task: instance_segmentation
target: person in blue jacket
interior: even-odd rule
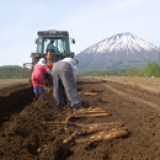
[[[49,50],[50,51],[52,52],[50,53],[60,53],[58,49],[53,45],[54,41],[55,40],[52,40],[48,43],[47,48],[47,54]]]

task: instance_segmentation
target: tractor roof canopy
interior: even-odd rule
[[[48,31],[41,31],[37,32],[38,36],[41,37],[53,37],[55,38],[58,37],[56,38],[61,37],[69,37],[69,35],[68,31],[60,31],[54,30],[50,30]]]

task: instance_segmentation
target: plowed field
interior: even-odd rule
[[[65,107],[57,107],[53,98],[53,90],[52,86],[45,86],[45,92],[38,99],[37,101],[33,101],[32,88],[30,84],[17,84],[13,87],[1,88],[0,101],[0,159],[5,160],[87,160],[160,160],[160,79],[156,78],[133,78],[121,77],[117,78],[91,77],[78,77],[77,87],[82,101],[82,107],[78,110],[74,111],[69,107],[69,101]]]

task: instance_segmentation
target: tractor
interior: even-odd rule
[[[74,58],[75,55],[73,51],[72,53],[70,50],[70,43],[75,43],[75,41],[73,38],[69,38],[69,34],[68,31],[61,31],[54,30],[50,30],[46,31],[37,31],[38,37],[36,40],[37,47],[37,51],[33,53],[31,53],[32,63],[25,63],[24,62],[23,67],[27,69],[32,69],[32,71],[34,66],[38,61],[39,59],[43,57],[47,59],[47,61],[46,65],[51,69],[54,63],[66,57],[69,57]],[[48,44],[52,42],[54,42],[53,44],[56,49],[57,52],[56,53],[52,51],[47,49]]]

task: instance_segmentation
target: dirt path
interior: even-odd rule
[[[159,139],[160,131],[160,79],[126,78],[96,78],[92,77],[88,78],[78,78],[78,89],[82,102],[82,108],[75,112],[69,107],[69,103],[62,108],[55,105],[52,95],[52,87],[46,87],[43,95],[39,97],[38,101],[33,102],[26,106],[22,110],[15,112],[12,111],[10,118],[2,123],[0,130],[0,159],[11,160],[13,159],[18,160],[28,159],[51,160],[55,159],[58,160],[84,160],[88,159],[99,160],[160,160],[160,137]]]

